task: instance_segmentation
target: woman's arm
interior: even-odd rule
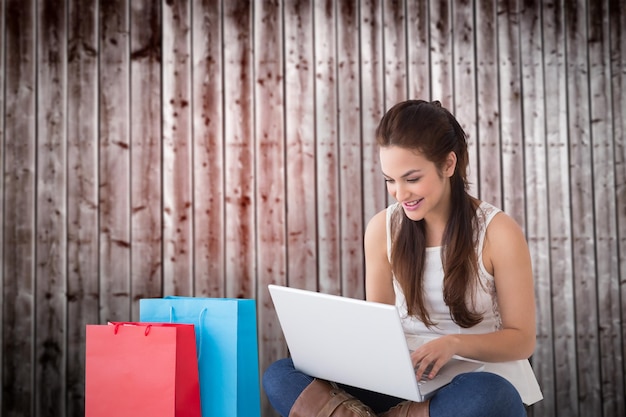
[[[419,377],[429,363],[435,362],[434,369],[435,374],[454,354],[487,362],[501,362],[528,358],[533,352],[536,340],[535,319],[535,304],[531,260],[527,244],[521,228],[514,220],[504,213],[498,213],[488,227],[483,252],[483,262],[487,270],[494,275],[499,309],[502,321],[502,330],[484,334],[446,335],[422,346],[413,353],[414,363],[421,363],[417,373]]]
[[[366,275],[366,300],[390,304],[395,304],[395,296],[393,285],[391,267],[388,260],[387,253],[386,210],[382,210],[373,217],[369,222],[366,229],[364,239],[364,243]]]

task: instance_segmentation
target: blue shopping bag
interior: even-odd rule
[[[196,331],[202,417],[260,417],[260,396],[256,309],[256,301],[251,299],[182,297],[169,296],[164,298],[140,299],[140,322],[164,322],[194,324]]]

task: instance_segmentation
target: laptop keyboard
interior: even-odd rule
[[[432,369],[432,365],[430,365],[424,372],[420,380],[418,380],[418,385],[422,385],[424,383],[433,380],[427,377],[430,373]],[[417,370],[418,365],[413,369]],[[437,375],[433,378],[433,379],[437,377]]]

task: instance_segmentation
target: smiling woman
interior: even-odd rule
[[[381,412],[383,417],[464,416],[526,416],[525,404],[529,405],[542,400],[542,395],[527,358],[533,353],[535,342],[535,323],[533,281],[529,252],[522,231],[512,219],[495,207],[469,195],[466,174],[468,157],[466,135],[454,117],[437,102],[410,100],[395,105],[383,117],[376,132],[380,153],[381,167],[390,195],[398,201],[375,215],[369,223],[365,233],[366,294],[367,300],[396,305],[406,334],[418,336],[426,342],[410,353],[418,380],[425,376],[433,379],[442,367],[455,355],[486,362],[485,372],[472,372],[460,375],[424,402],[412,402],[315,379],[296,369],[290,359],[278,360],[264,374],[264,386],[270,402],[284,416],[366,416]]]
[[[543,398],[527,359],[532,354],[535,343],[535,323],[533,281],[529,252],[521,229],[511,218],[487,202],[483,202],[468,194],[466,135],[453,115],[436,102],[410,100],[397,104],[386,113],[377,130],[382,170],[390,193],[398,202],[379,212],[370,222],[365,235],[366,270],[366,293],[369,300],[397,305],[406,334],[415,334],[429,341],[411,353],[419,379],[429,366],[431,378],[454,355],[489,362],[485,371],[501,376],[503,386],[511,383],[518,391],[506,394],[501,400],[524,413],[521,403],[532,404]],[[446,388],[430,399],[431,415],[448,415],[451,411],[445,399],[455,391],[453,398],[465,396],[461,381],[453,388]],[[476,403],[476,413],[467,406],[463,415],[488,415],[487,407]],[[462,380],[468,384],[479,384],[472,375]]]
[[[0,0],[0,295],[1,389],[0,415],[84,415],[85,325],[138,317],[140,298],[170,295],[253,298],[257,299],[260,372],[288,353],[266,286],[273,283],[358,298],[368,296],[396,302],[392,278],[381,279],[383,290],[371,278],[393,270],[397,283],[403,282],[402,262],[392,262],[382,246],[364,260],[364,234],[385,244],[388,201],[399,200],[389,211],[389,228],[424,227],[406,240],[408,254],[415,245],[425,246],[424,263],[443,254],[447,277],[475,265],[497,277],[498,310],[487,296],[463,305],[463,293],[451,284],[437,301],[439,306],[455,305],[454,318],[461,323],[483,319],[473,328],[490,325],[492,312],[497,310],[510,335],[523,330],[507,309],[517,310],[498,278],[507,275],[508,253],[499,253],[501,236],[514,236],[521,253],[527,250],[517,223],[522,226],[531,256],[536,302],[536,347],[531,358],[545,398],[528,409],[529,416],[586,415],[609,417],[625,415],[626,251],[626,132],[626,30],[626,10],[620,1],[419,1],[329,0],[325,1],[175,0]],[[428,117],[389,117],[393,143],[380,147],[373,135],[386,110],[410,97],[436,98],[455,115],[467,137],[466,143],[452,134],[426,148],[427,134],[437,137],[459,130],[447,113],[431,103],[400,105]],[[474,246],[461,238],[472,235],[472,224],[455,218],[487,220],[488,202],[499,209],[486,227],[483,256],[476,258]],[[459,326],[450,317],[428,309],[429,321]],[[532,349],[531,337],[507,353],[525,355]],[[278,415],[262,394],[262,416]],[[420,135],[398,136],[406,128],[417,126]],[[407,300],[417,299],[404,282]],[[399,240],[392,255],[402,259]],[[422,255],[409,255],[416,266]]]

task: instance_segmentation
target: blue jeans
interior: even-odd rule
[[[430,400],[430,417],[526,417],[526,411],[518,392],[507,380],[495,374],[484,372],[475,372],[460,375],[454,378],[452,382],[440,390]],[[263,386],[266,394],[272,406],[284,417],[288,417],[291,408],[301,392],[315,379],[295,369],[291,358],[286,358],[277,361],[268,367],[263,376]],[[377,413],[381,413],[404,400],[386,395],[352,387],[341,385],[343,389],[369,406]]]

